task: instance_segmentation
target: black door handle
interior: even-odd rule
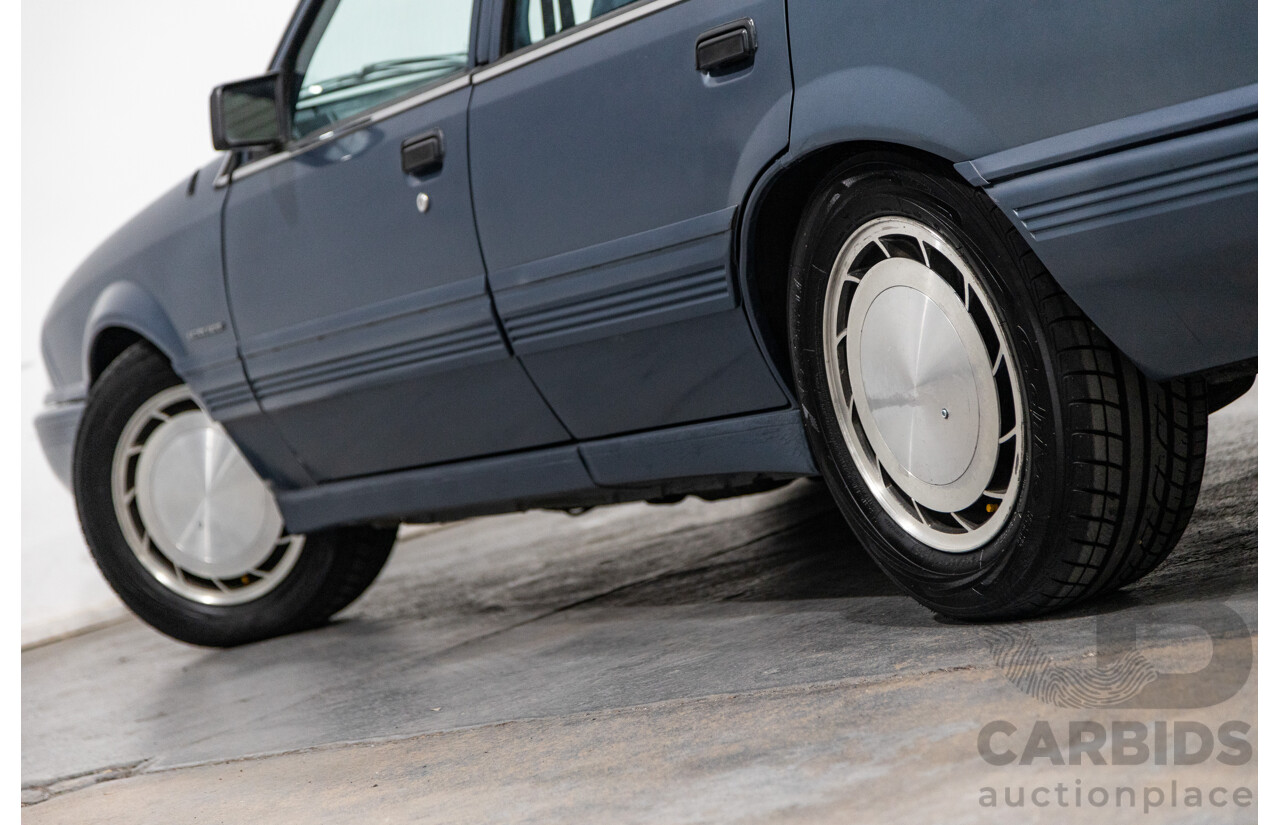
[[[444,148],[442,131],[438,129],[403,141],[401,149],[402,169],[406,174],[420,176],[439,169],[443,165]]]
[[[747,61],[754,55],[758,47],[756,29],[753,19],[745,18],[715,28],[703,33],[698,39],[696,45],[696,67],[699,72],[712,72]]]

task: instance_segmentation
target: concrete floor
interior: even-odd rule
[[[23,653],[23,812],[26,822],[583,822],[884,821],[909,813],[918,821],[985,822],[1097,818],[1100,809],[1060,805],[984,808],[981,788],[1093,787],[1135,786],[1139,811],[1147,787],[1257,789],[1256,760],[1235,768],[1215,759],[1183,765],[990,765],[977,754],[978,730],[993,720],[1009,720],[1024,732],[1043,719],[1065,740],[1071,720],[1201,722],[1212,730],[1232,719],[1256,727],[1257,404],[1255,391],[1211,419],[1210,456],[1197,515],[1175,554],[1153,575],[1115,597],[1051,619],[997,628],[949,624],[901,594],[854,544],[821,485],[805,481],[775,492],[725,502],[603,508],[578,517],[533,512],[406,532],[383,576],[339,621],[326,629],[228,651],[206,651],[172,642],[133,620]],[[1010,632],[1030,640],[1052,666],[1081,670],[1095,666],[1098,617],[1139,625],[1143,657],[1161,673],[1208,671],[1208,683],[1180,688],[1171,703],[1185,709],[1062,709],[1020,691],[993,657]],[[1186,807],[1154,808],[1151,821],[1257,821],[1256,807]],[[1249,673],[1242,691],[1213,698],[1215,673]],[[1204,631],[1225,613],[1242,619],[1212,642]]]

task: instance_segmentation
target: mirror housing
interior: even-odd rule
[[[211,93],[210,104],[213,147],[218,150],[281,146],[288,138],[288,116],[285,106],[283,73],[273,72],[264,75],[218,86]]]

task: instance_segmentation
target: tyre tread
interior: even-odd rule
[[[1001,614],[1029,615],[1048,611],[1132,584],[1160,564],[1178,543],[1193,513],[1202,476],[1207,438],[1207,415],[1204,382],[1181,380],[1158,383],[1142,375],[1086,316],[1058,284],[997,207],[978,192],[966,192],[967,197],[985,199],[988,219],[1005,227],[1005,237],[1036,294],[1062,381],[1070,467],[1090,469],[1083,475],[1074,471],[1068,494],[1074,504],[1068,531],[1075,553],[1069,553],[1043,581],[1047,585]],[[1097,484],[1099,470],[1105,483]]]
[[[1185,379],[1157,382],[1149,378],[1106,337],[1052,276],[1025,239],[987,195],[942,170],[921,168],[893,153],[872,153],[847,160],[819,185],[807,209],[793,250],[788,312],[792,367],[810,441],[844,514],[883,569],[929,607],[959,619],[1011,619],[1043,614],[1118,589],[1141,578],[1164,560],[1182,536],[1194,510],[1203,471],[1207,428],[1206,387],[1202,381]],[[1037,421],[1039,461],[1024,472],[1052,472],[1053,480],[1039,483],[1034,513],[1011,523],[1002,541],[1028,554],[995,556],[971,566],[925,558],[927,551],[884,517],[847,463],[842,463],[843,436],[834,435],[823,387],[824,375],[812,334],[814,313],[829,271],[811,259],[820,245],[826,255],[839,244],[831,233],[848,232],[867,216],[894,214],[904,207],[917,219],[930,212],[952,238],[1000,274],[993,278],[1029,333],[1021,342],[1035,364],[1037,399],[1024,405],[1025,420]]]

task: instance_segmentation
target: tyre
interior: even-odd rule
[[[1160,563],[1178,541],[1194,509],[1203,468],[1207,421],[1205,389],[1201,381],[1152,382],[1118,351],[1063,292],[1011,225],[983,194],[945,175],[908,167],[888,155],[851,161],[821,182],[802,218],[792,257],[788,301],[788,333],[793,372],[811,446],[840,509],[874,560],[900,586],[937,613],[960,619],[1026,618],[1135,582]]]
[[[371,584],[389,556],[396,530],[367,527],[338,528],[308,535],[287,535],[273,495],[222,429],[202,409],[159,351],[139,342],[111,363],[92,389],[75,443],[72,484],[81,525],[91,553],[106,580],[130,609],[155,628],[181,641],[208,646],[232,646],[316,626],[350,603]]]

